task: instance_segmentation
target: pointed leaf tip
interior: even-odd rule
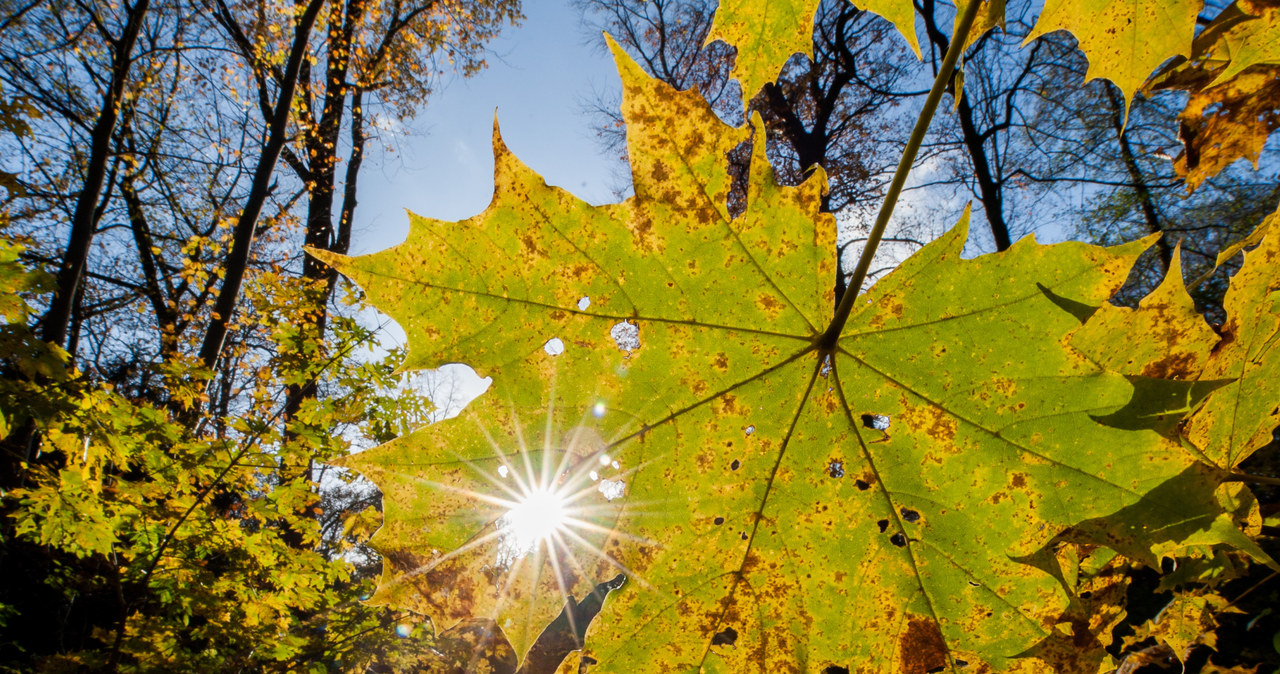
[[[305,253],[331,267],[345,273],[349,266],[350,257],[320,248],[308,245],[303,247]]]

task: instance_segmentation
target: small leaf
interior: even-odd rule
[[[782,67],[791,56],[798,53],[812,57],[812,22],[820,0],[771,0],[763,3],[723,2],[715,13],[713,25],[707,37],[707,43],[722,40],[737,48],[737,56],[730,76],[740,81],[743,99],[750,101],[766,84],[776,80]]]
[[[1229,80],[1255,65],[1280,65],[1280,6],[1249,6],[1246,14],[1224,31],[1218,39],[1209,58],[1227,61],[1227,65],[1216,73],[1215,80],[1208,86],[1215,86]],[[1206,32],[1213,28],[1212,23]]]
[[[1039,19],[1028,36],[1027,41],[1057,30],[1069,30],[1077,39],[1090,64],[1085,79],[1104,78],[1116,84],[1124,94],[1127,110],[1128,102],[1152,72],[1171,57],[1190,55],[1197,15],[1202,5],[1201,0],[1047,0]]]

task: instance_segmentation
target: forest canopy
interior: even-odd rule
[[[408,119],[423,111],[445,73],[473,74],[485,66],[487,42],[522,18],[518,1],[313,0],[291,4],[142,0],[110,6],[32,0],[0,6],[0,111],[4,164],[0,507],[0,659],[7,670],[571,672],[1041,672],[1270,671],[1280,665],[1278,522],[1280,183],[1270,135],[1280,114],[1280,8],[1264,0],[1143,2],[724,1],[578,1],[584,25],[602,29],[622,79],[621,101],[591,100],[603,147],[627,160],[626,199],[595,206],[547,183],[510,151],[494,128],[494,199],[480,215],[455,223],[413,215],[404,244],[350,258],[375,114]],[[492,387],[452,419],[455,381],[440,367],[454,362],[493,378]],[[386,348],[368,302],[407,333],[408,348]],[[399,373],[422,370],[425,385],[405,386]]]

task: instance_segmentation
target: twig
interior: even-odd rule
[[[865,281],[873,257],[877,249],[938,105],[949,86],[956,64],[964,50],[967,39],[982,3],[974,1],[969,3],[958,23],[950,45],[898,165],[883,203],[854,272],[851,280],[828,328],[817,340],[816,344],[821,351],[831,351],[834,347]]]

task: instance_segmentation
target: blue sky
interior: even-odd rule
[[[612,201],[619,161],[606,156],[596,139],[593,119],[583,108],[594,92],[620,91],[620,83],[611,59],[581,26],[579,14],[566,1],[525,3],[523,25],[507,31],[490,45],[489,67],[469,79],[454,78],[441,87],[416,119],[391,131],[380,131],[380,142],[370,144],[371,153],[362,172],[352,254],[373,252],[401,242],[407,233],[406,209],[425,216],[455,221],[475,214],[487,207],[492,193],[491,132],[495,109],[505,142],[520,159],[544,176],[548,183],[563,187],[593,204]]]

